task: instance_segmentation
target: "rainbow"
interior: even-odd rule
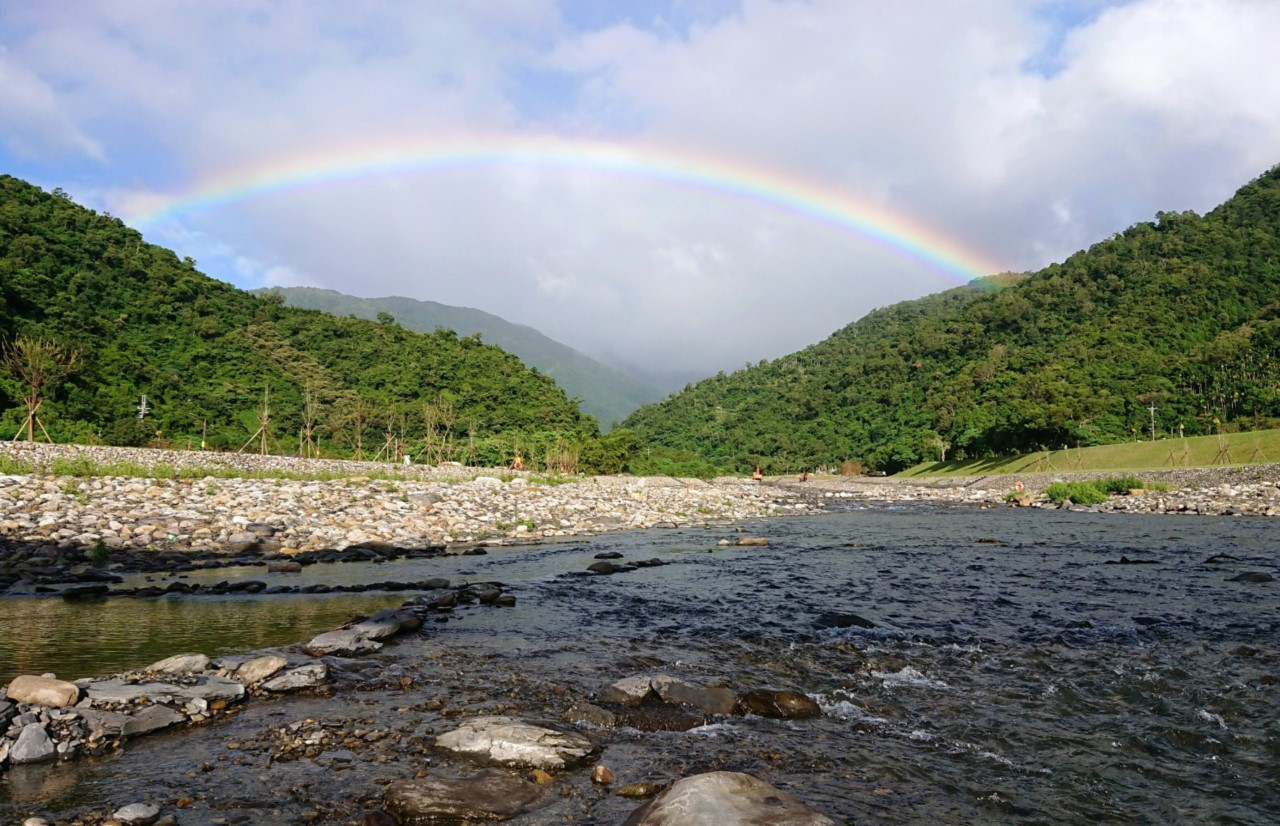
[[[483,137],[471,136],[388,142],[380,145],[289,155],[202,181],[185,194],[149,197],[135,202],[126,223],[143,230],[191,214],[217,210],[233,203],[264,197],[275,193],[389,174],[499,165],[583,169],[651,180],[751,202],[825,224],[868,240],[925,265],[952,286],[1001,272],[1004,268],[933,229],[834,186],[766,167],[680,149],[547,137]]]

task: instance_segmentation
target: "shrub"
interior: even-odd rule
[[[1052,501],[1059,504],[1068,499],[1075,504],[1084,505],[1099,504],[1106,501],[1107,493],[1099,483],[1083,481],[1079,482],[1055,482],[1045,490],[1045,495]]]

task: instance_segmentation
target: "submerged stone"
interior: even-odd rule
[[[737,772],[717,771],[685,778],[674,783],[632,814],[623,826],[836,826],[836,822],[814,810],[790,795],[753,776]]]

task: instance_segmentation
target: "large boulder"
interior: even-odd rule
[[[353,628],[325,632],[311,639],[303,648],[310,655],[319,657],[331,655],[349,657],[376,652],[382,648],[382,644],[366,637],[362,630]]]
[[[73,683],[48,677],[29,675],[22,675],[13,679],[7,688],[7,695],[10,700],[20,703],[56,708],[61,708],[73,705],[79,700],[79,688]]]
[[[837,826],[835,821],[819,813],[788,794],[753,776],[736,772],[717,771],[685,778],[674,783],[632,814],[623,826]]]
[[[385,806],[403,825],[507,820],[534,810],[542,804],[543,792],[538,786],[523,779],[495,771],[490,771],[472,778],[450,778],[434,777],[398,780],[388,786],[385,793]]]
[[[436,738],[436,747],[478,759],[504,765],[544,769],[561,769],[581,763],[596,750],[591,741],[579,734],[535,725],[504,716],[476,717],[464,723],[456,729]]]
[[[755,714],[760,716],[783,719],[800,719],[821,716],[822,712],[820,707],[812,698],[798,692],[757,689],[746,693],[739,698],[737,706],[738,714]]]

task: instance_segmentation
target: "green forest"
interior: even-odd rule
[[[51,368],[30,425],[36,438],[67,442],[258,450],[263,446],[262,421],[268,417],[266,448],[275,453],[397,459],[405,455],[497,465],[521,453],[532,465],[551,455],[563,466],[584,455],[603,460],[626,433],[601,446],[598,425],[550,379],[500,349],[446,329],[420,335],[386,319],[381,323],[285,306],[279,296],[257,297],[199,273],[195,262],[148,243],[119,220],[78,206],[59,191],[50,194],[15,178],[0,175],[0,346],[6,361],[0,368],[0,439],[28,433],[30,383],[23,378],[33,356]],[[150,408],[141,421],[137,409],[144,393]]]
[[[789,356],[705,380],[630,416],[623,424],[651,445],[695,455],[712,465],[742,472],[758,464],[773,473],[852,463],[892,472],[925,461],[1149,439],[1153,406],[1157,438],[1280,426],[1280,166],[1239,190],[1233,198],[1206,215],[1165,212],[1034,274],[998,276],[950,291],[876,310],[821,342]]]

